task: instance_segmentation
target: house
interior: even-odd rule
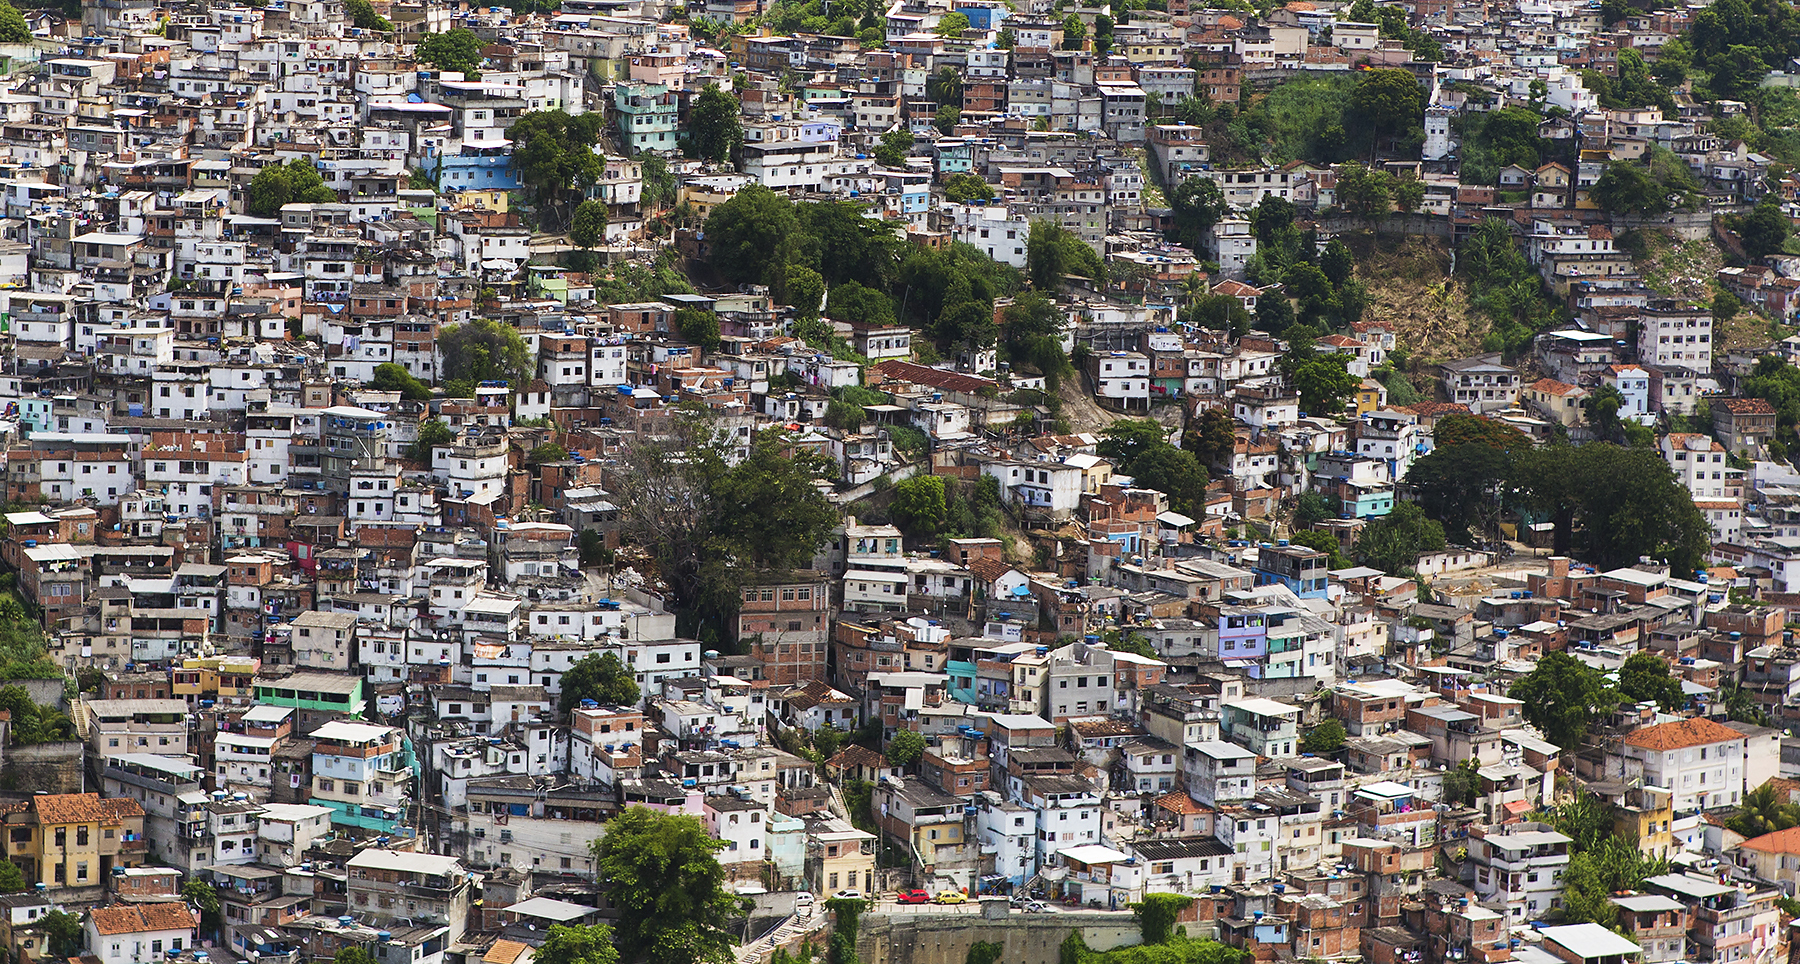
[[[1568,427],[1582,423],[1584,416],[1583,406],[1589,393],[1580,387],[1548,378],[1536,380],[1525,392],[1525,399],[1528,406],[1546,420]]]
[[[1500,353],[1488,353],[1441,364],[1440,373],[1447,394],[1452,402],[1466,406],[1473,414],[1486,414],[1515,406],[1519,400],[1520,380],[1517,369],[1502,363]]]
[[[1623,781],[1641,780],[1643,785],[1669,788],[1673,795],[1673,808],[1678,816],[1674,830],[1684,844],[1693,838],[1696,822],[1693,815],[1703,809],[1737,805],[1745,790],[1744,734],[1709,719],[1694,718],[1641,727],[1624,736],[1618,748],[1607,756],[1608,774]]]
[[[1774,436],[1776,424],[1776,411],[1766,399],[1731,397],[1711,399],[1713,434],[1731,453],[1752,456],[1759,454]]]
[[[124,904],[91,909],[84,923],[86,945],[90,953],[105,964],[128,964],[161,958],[166,954],[196,947],[195,936],[197,921],[187,904],[177,901],[156,903]]]

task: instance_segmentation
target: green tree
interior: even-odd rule
[[[986,201],[994,199],[994,192],[992,186],[978,174],[968,173],[952,173],[944,179],[944,191],[946,200],[958,203],[965,203],[969,201]]]
[[[1224,216],[1229,209],[1219,184],[1211,179],[1195,175],[1186,177],[1169,192],[1167,198],[1171,211],[1171,239],[1197,252],[1202,249],[1206,232]]]
[[[545,442],[533,447],[526,455],[526,463],[533,465],[540,465],[547,462],[556,462],[568,459],[569,454],[563,445],[553,442]]]
[[[1442,446],[1414,462],[1404,479],[1415,495],[1417,503],[1426,515],[1443,523],[1447,538],[1460,542],[1469,542],[1475,533],[1486,533],[1496,519],[1503,489],[1511,472],[1511,461],[1506,452],[1491,445],[1477,443]]]
[[[1237,423],[1226,410],[1218,408],[1209,408],[1194,413],[1182,435],[1181,446],[1195,455],[1199,463],[1210,468],[1225,464],[1235,450]]]
[[[337,200],[337,194],[325,184],[322,177],[312,163],[302,158],[294,158],[283,164],[272,164],[264,167],[252,179],[246,193],[246,206],[249,214],[263,218],[273,218],[278,216],[283,206],[292,203],[331,203]]]
[[[1748,838],[1789,829],[1800,824],[1800,807],[1788,801],[1783,793],[1771,781],[1745,793],[1738,805],[1738,813],[1725,823],[1728,828]]]
[[[759,184],[750,184],[713,210],[705,224],[705,232],[711,251],[712,264],[726,280],[735,283],[765,283],[775,269],[786,270],[789,265],[777,261],[777,257],[799,225],[798,217],[787,197]]]
[[[0,2],[0,43],[13,44],[28,44],[34,39],[27,23],[21,13],[9,3]]]
[[[1164,444],[1145,451],[1130,462],[1128,472],[1137,486],[1164,492],[1169,498],[1170,508],[1197,519],[1204,514],[1208,474],[1192,453]]]
[[[454,441],[455,435],[449,427],[443,422],[433,419],[422,424],[416,441],[408,448],[407,457],[414,461],[424,462],[428,466],[432,463],[433,448],[446,445]]]
[[[1351,280],[1354,274],[1354,258],[1349,248],[1341,239],[1333,238],[1320,254],[1319,267],[1331,285],[1338,288]]]
[[[935,475],[923,474],[913,476],[894,485],[890,512],[895,525],[908,535],[920,539],[928,540],[934,537],[947,516],[944,478]]]
[[[1337,570],[1351,567],[1352,562],[1343,552],[1341,543],[1336,535],[1327,531],[1311,529],[1298,529],[1290,533],[1290,542],[1294,545],[1315,549],[1328,555],[1327,566],[1328,570]]]
[[[870,326],[889,326],[895,323],[894,307],[891,299],[877,289],[864,286],[853,281],[847,281],[831,289],[828,299],[828,312],[833,320]]]
[[[591,700],[602,706],[620,706],[629,707],[637,705],[642,694],[633,674],[614,653],[609,652],[602,654],[590,654],[572,665],[563,675],[558,709],[565,714],[580,706],[583,701]]]
[[[221,904],[220,898],[217,890],[211,882],[192,877],[183,884],[180,894],[183,900],[200,911],[200,930],[202,934],[216,937],[219,933]]]
[[[536,950],[533,960],[539,964],[619,964],[620,955],[612,928],[605,925],[552,925],[547,932],[545,942]]]
[[[1053,221],[1037,220],[1032,223],[1028,239],[1026,273],[1034,288],[1044,292],[1053,292],[1060,287],[1065,276],[1075,274],[1103,283],[1106,277],[1103,262],[1091,247],[1072,232]]]
[[[1395,207],[1400,213],[1414,213],[1418,211],[1423,201],[1426,189],[1423,181],[1416,177],[1407,176],[1394,179],[1391,191]]]
[[[581,202],[575,209],[572,216],[569,235],[571,243],[582,249],[591,249],[603,240],[608,222],[608,213],[606,203],[597,199],[590,199]]]
[[[939,37],[954,38],[961,37],[964,32],[970,29],[970,22],[968,17],[960,12],[952,12],[940,16],[936,31]]]
[[[1343,746],[1347,739],[1346,730],[1338,720],[1331,718],[1326,718],[1307,732],[1300,743],[1305,752],[1324,755],[1333,753]]]
[[[1071,13],[1064,18],[1062,25],[1064,34],[1060,49],[1067,50],[1080,50],[1084,48],[1087,31],[1085,24],[1077,15]]]
[[[1011,27],[1003,27],[996,33],[995,44],[996,48],[1010,50],[1016,45],[1016,31]]]
[[[1174,936],[1174,927],[1181,913],[1195,902],[1196,898],[1190,895],[1167,893],[1147,893],[1141,902],[1129,904],[1129,907],[1139,923],[1143,946],[1167,944]]]
[[[1345,109],[1344,126],[1346,130],[1367,130],[1371,146],[1380,144],[1382,137],[1405,139],[1415,137],[1422,139],[1425,92],[1412,72],[1402,69],[1390,68],[1366,71],[1351,94]]]
[[[368,386],[378,391],[399,391],[403,399],[413,401],[427,401],[433,396],[430,388],[414,377],[403,367],[394,363],[383,363],[376,366]]]
[[[29,886],[17,864],[7,861],[0,861],[0,893],[17,893],[25,891]]]
[[[1146,451],[1168,445],[1168,429],[1153,418],[1126,418],[1115,421],[1102,430],[1102,439],[1096,447],[1097,454],[1122,466],[1127,466]]]
[[[1447,803],[1472,806],[1482,797],[1482,781],[1479,773],[1480,765],[1478,760],[1466,760],[1447,771],[1443,777],[1442,798]]]
[[[333,964],[376,964],[375,958],[369,951],[354,945],[342,947],[333,957]]]
[[[1780,253],[1792,232],[1792,223],[1782,211],[1775,196],[1767,194],[1748,215],[1727,217],[1727,225],[1738,234],[1748,257],[1754,262],[1770,255]]]
[[[66,959],[81,954],[84,942],[83,922],[80,915],[58,910],[52,910],[39,917],[38,925],[46,935],[51,956],[62,959]]]
[[[936,110],[932,123],[934,128],[941,134],[945,136],[950,136],[961,121],[961,108],[953,104],[944,104]]]
[[[1434,431],[1434,439],[1439,448],[1472,444],[1483,444],[1506,452],[1522,450],[1531,447],[1530,439],[1517,429],[1500,421],[1462,412],[1446,414],[1440,421]]]
[[[646,210],[653,212],[659,211],[675,203],[677,187],[674,176],[669,170],[666,158],[653,153],[645,153],[640,156],[643,185],[641,195],[641,203]]]
[[[345,13],[353,26],[360,29],[388,32],[394,29],[391,22],[377,14],[369,0],[345,0]],[[0,36],[5,33],[3,23],[4,13],[0,11]]]
[[[1349,356],[1338,353],[1317,355],[1295,366],[1291,376],[1292,384],[1299,394],[1302,410],[1313,415],[1327,415],[1341,411],[1345,397],[1355,392],[1361,380],[1346,370]]]
[[[522,184],[530,186],[540,222],[548,227],[560,227],[570,223],[571,203],[604,175],[604,162],[594,148],[605,125],[605,114],[598,111],[572,116],[559,109],[528,112],[517,118],[507,130],[507,136],[513,143],[510,165]]]
[[[1590,191],[1590,197],[1603,210],[1613,214],[1651,215],[1669,210],[1668,200],[1660,185],[1650,176],[1647,168],[1629,161],[1620,160],[1609,163]]]
[[[1667,662],[1651,652],[1638,652],[1627,658],[1620,668],[1618,690],[1624,696],[1636,702],[1654,701],[1666,712],[1675,712],[1687,705],[1688,700],[1683,691],[1680,681],[1671,676]]]
[[[1339,168],[1337,183],[1337,193],[1339,202],[1350,214],[1361,219],[1368,220],[1383,216],[1390,210],[1393,178],[1387,172],[1368,168],[1356,162],[1347,162]]]
[[[915,731],[902,729],[888,743],[884,755],[891,765],[899,767],[910,767],[920,759],[926,747],[925,741],[922,735]]]
[[[464,324],[448,326],[439,331],[438,348],[443,358],[442,373],[445,380],[488,381],[506,381],[515,387],[523,387],[530,379],[532,368],[530,354],[518,330],[490,319],[478,318]]]
[[[997,964],[1004,949],[1002,944],[984,941],[976,941],[970,948],[965,958],[965,964]]]
[[[1651,449],[1596,443],[1576,447],[1548,446],[1514,454],[1510,497],[1523,507],[1544,514],[1555,526],[1554,539],[1559,551],[1567,551],[1604,568],[1629,565],[1646,556],[1666,562],[1676,571],[1691,571],[1704,562],[1711,545],[1711,527],[1658,453]]]
[[[809,563],[840,515],[820,492],[816,481],[833,467],[818,455],[792,450],[784,429],[767,429],[750,439],[749,452],[738,459],[739,441],[723,436],[707,415],[678,419],[665,437],[636,439],[620,456],[621,470],[613,500],[620,508],[621,535],[645,547],[665,587],[681,633],[691,639],[701,631],[722,632],[723,621],[736,613],[742,572],[795,569]]]
[[[1618,701],[1618,695],[1598,672],[1564,652],[1551,652],[1538,659],[1532,672],[1514,682],[1506,694],[1511,698],[1522,701],[1522,712],[1526,720],[1540,729],[1551,742],[1566,750],[1576,750],[1592,722],[1611,712]]]
[[[816,320],[823,308],[826,290],[823,278],[815,270],[799,265],[788,265],[785,270],[785,300],[794,307],[797,320],[803,321]]]
[[[721,339],[721,327],[717,314],[710,310],[695,308],[682,308],[675,312],[674,320],[676,329],[683,340],[710,350],[718,347]]]
[[[1356,540],[1354,551],[1360,561],[1391,574],[1413,568],[1421,555],[1442,550],[1447,545],[1442,524],[1426,517],[1416,505],[1406,502],[1397,502],[1389,513],[1367,524]]]
[[[473,32],[464,28],[455,28],[445,32],[429,34],[418,46],[415,55],[417,61],[430,64],[443,71],[474,73],[478,67],[481,59],[481,42]]]
[[[900,168],[905,166],[906,160],[914,143],[915,138],[909,129],[901,127],[883,133],[874,152],[877,162],[885,167]]]
[[[927,79],[926,89],[927,97],[940,105],[949,104],[962,106],[964,87],[962,75],[952,66],[943,66]]]
[[[729,159],[742,143],[741,105],[736,97],[720,88],[716,83],[709,83],[696,98],[690,111],[687,128],[688,141],[697,157],[707,161],[718,162]]]
[[[733,934],[725,929],[731,920],[742,915],[744,902],[725,889],[725,874],[715,855],[724,844],[712,837],[696,817],[661,813],[634,805],[607,823],[606,834],[593,845],[599,879],[610,882],[609,898],[618,915],[611,942],[622,959],[645,964],[728,964],[732,961]]]

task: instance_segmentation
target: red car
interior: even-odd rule
[[[905,904],[925,904],[930,902],[931,898],[926,891],[919,889],[912,889],[897,893],[895,898],[898,903]]]

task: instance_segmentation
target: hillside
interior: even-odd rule
[[[1370,298],[1365,320],[1394,326],[1397,346],[1407,356],[1409,376],[1429,396],[1432,363],[1460,357],[1480,351],[1491,324],[1487,318],[1470,306],[1461,287],[1449,282],[1453,258],[1447,239],[1418,236],[1377,236],[1366,232],[1341,237],[1356,255],[1357,277],[1368,286]]]

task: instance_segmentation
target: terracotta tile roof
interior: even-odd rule
[[[36,796],[30,802],[42,824],[64,824],[88,822],[113,822],[122,816],[143,816],[143,811],[137,802],[122,798],[102,800],[97,792],[81,794],[51,794]]]
[[[1470,410],[1466,404],[1459,403],[1430,401],[1417,403],[1405,406],[1398,406],[1401,410],[1425,417],[1458,413],[1468,414]]]
[[[979,558],[969,562],[966,567],[970,572],[985,582],[991,583],[996,579],[1015,568],[1003,561],[986,558]]]
[[[96,931],[103,936],[171,930],[192,930],[197,924],[187,904],[179,902],[120,905],[92,909],[90,913]]]
[[[1768,401],[1758,398],[1719,398],[1713,400],[1713,405],[1723,407],[1731,413],[1739,415],[1772,415],[1776,412]]]
[[[1156,799],[1156,807],[1173,813],[1191,815],[1207,812],[1206,808],[1201,805],[1184,792],[1173,792]]]
[[[828,767],[846,768],[859,766],[868,767],[879,767],[885,765],[885,758],[879,753],[858,744],[850,744],[826,762]]]
[[[527,945],[516,941],[502,939],[496,941],[489,949],[483,959],[484,964],[512,964],[520,958],[528,949]]]
[[[1660,751],[1709,745],[1732,740],[1742,740],[1744,735],[1712,720],[1698,718],[1682,720],[1641,728],[1624,737],[1624,744]]]
[[[966,374],[942,370],[895,360],[890,360],[873,365],[872,369],[884,377],[895,381],[972,394],[997,385],[993,380]]]
[[[1740,848],[1770,853],[1789,854],[1800,854],[1800,827],[1765,834],[1740,843]]]
[[[1531,391],[1552,395],[1563,396],[1577,393],[1581,391],[1578,387],[1549,378],[1541,378],[1531,386]]]

